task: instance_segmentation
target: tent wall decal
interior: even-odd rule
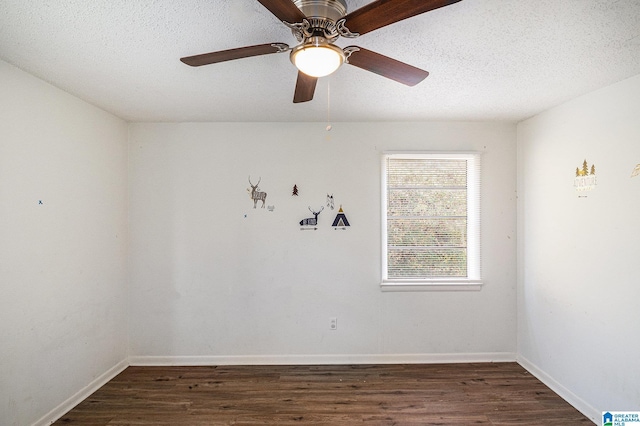
[[[332,226],[335,227],[346,227],[350,226],[350,225],[343,211],[343,210],[341,205],[339,211],[333,222]]]

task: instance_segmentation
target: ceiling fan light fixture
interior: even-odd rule
[[[337,70],[345,62],[345,56],[343,50],[337,46],[329,43],[320,37],[314,38],[315,40],[308,41],[293,48],[290,54],[291,62],[303,73],[312,77],[323,77],[329,75]]]

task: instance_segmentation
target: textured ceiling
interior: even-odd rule
[[[329,114],[332,121],[495,120],[519,121],[580,95],[640,73],[640,0],[466,0],[383,28],[353,40],[341,39],[336,43],[342,47],[355,44],[430,71],[430,76],[416,87],[408,87],[346,64],[331,76],[319,80],[314,100],[300,105],[291,103],[297,73],[286,54],[276,54],[193,68],[180,63],[180,57],[255,44],[278,42],[297,44],[290,31],[256,0],[0,0],[0,58],[128,121],[325,121]],[[350,12],[372,1],[368,0],[346,0]]]

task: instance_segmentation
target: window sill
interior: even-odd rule
[[[419,280],[389,281],[383,280],[380,285],[383,292],[414,292],[437,291],[480,291],[484,283],[478,280]]]

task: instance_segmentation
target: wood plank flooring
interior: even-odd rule
[[[589,420],[516,363],[473,363],[467,364],[280,366],[144,367],[129,367],[56,422],[55,425],[154,426],[183,425],[203,426],[218,425],[487,425],[593,425]]]

